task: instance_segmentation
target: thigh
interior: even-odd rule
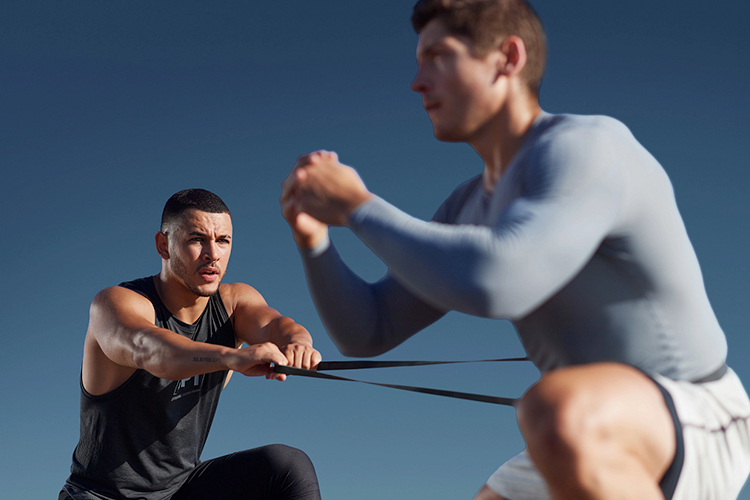
[[[642,469],[644,473],[658,482],[673,461],[677,440],[675,425],[662,391],[653,380],[635,368],[615,363],[600,363],[564,368],[547,373],[524,396],[518,404],[519,424],[536,461],[549,458],[559,464],[560,459],[580,460],[582,467],[618,466],[617,460]],[[549,450],[550,457],[543,456]]]
[[[220,498],[224,500],[280,500],[284,499],[307,500],[319,500],[320,496],[317,479],[313,466],[307,455],[297,449],[282,445],[271,445],[232,454],[203,462],[193,471],[187,481],[172,498],[172,500],[201,500],[209,498]]]

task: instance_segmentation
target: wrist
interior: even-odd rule
[[[328,239],[328,229],[327,228],[312,234],[308,234],[293,230],[293,237],[298,246],[304,249],[311,249],[315,248]]]

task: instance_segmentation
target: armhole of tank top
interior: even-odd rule
[[[143,370],[141,369],[136,369],[134,373],[129,377],[121,384],[117,387],[108,392],[100,395],[94,395],[90,393],[84,388],[83,384],[82,375],[82,370],[79,377],[79,383],[82,395],[87,399],[94,401],[100,401],[106,399],[115,395],[122,390],[134,380]]]
[[[96,400],[102,400],[107,398],[128,386],[143,369],[136,369],[134,373],[118,386],[110,391],[100,395],[94,395],[88,392],[83,385],[82,370],[79,375],[79,384],[82,395],[86,398],[93,401]],[[151,302],[156,314],[156,304],[154,304],[153,299],[147,295],[144,291],[125,286],[121,282],[118,286],[139,294]],[[153,280],[153,276],[145,279]]]
[[[229,314],[225,305],[222,297],[218,288],[214,295],[223,321],[228,321],[231,326],[234,339],[232,347],[234,348],[238,347],[239,340],[235,331],[234,327],[234,323],[232,318]]]
[[[231,320],[231,318],[224,303],[223,299],[218,288],[214,295],[216,299],[217,307],[219,307],[219,311],[221,312],[222,318],[223,321]]]

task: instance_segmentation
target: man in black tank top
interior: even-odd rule
[[[221,392],[232,372],[283,380],[285,375],[272,373],[271,363],[313,369],[321,359],[307,330],[268,306],[260,293],[246,283],[221,284],[231,251],[232,224],[229,210],[219,197],[203,189],[192,189],[173,194],[164,208],[160,230],[156,236],[156,248],[162,259],[161,273],[102,290],[92,303],[84,350],[81,379],[81,422],[79,443],[74,452],[70,475],[59,496],[60,500],[126,499],[175,500],[219,498],[224,499],[320,499],[317,477],[309,458],[299,450],[282,445],[267,446],[201,462],[200,456],[208,435]]]

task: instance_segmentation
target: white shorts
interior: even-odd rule
[[[740,380],[732,370],[728,369],[722,377],[715,381],[699,383],[672,380],[659,375],[650,375],[665,392],[665,399],[677,423],[678,445],[674,463],[661,482],[667,500],[735,500],[750,473],[750,401]],[[547,500],[551,498],[544,481],[525,450],[501,466],[487,481],[487,486],[507,500]]]

